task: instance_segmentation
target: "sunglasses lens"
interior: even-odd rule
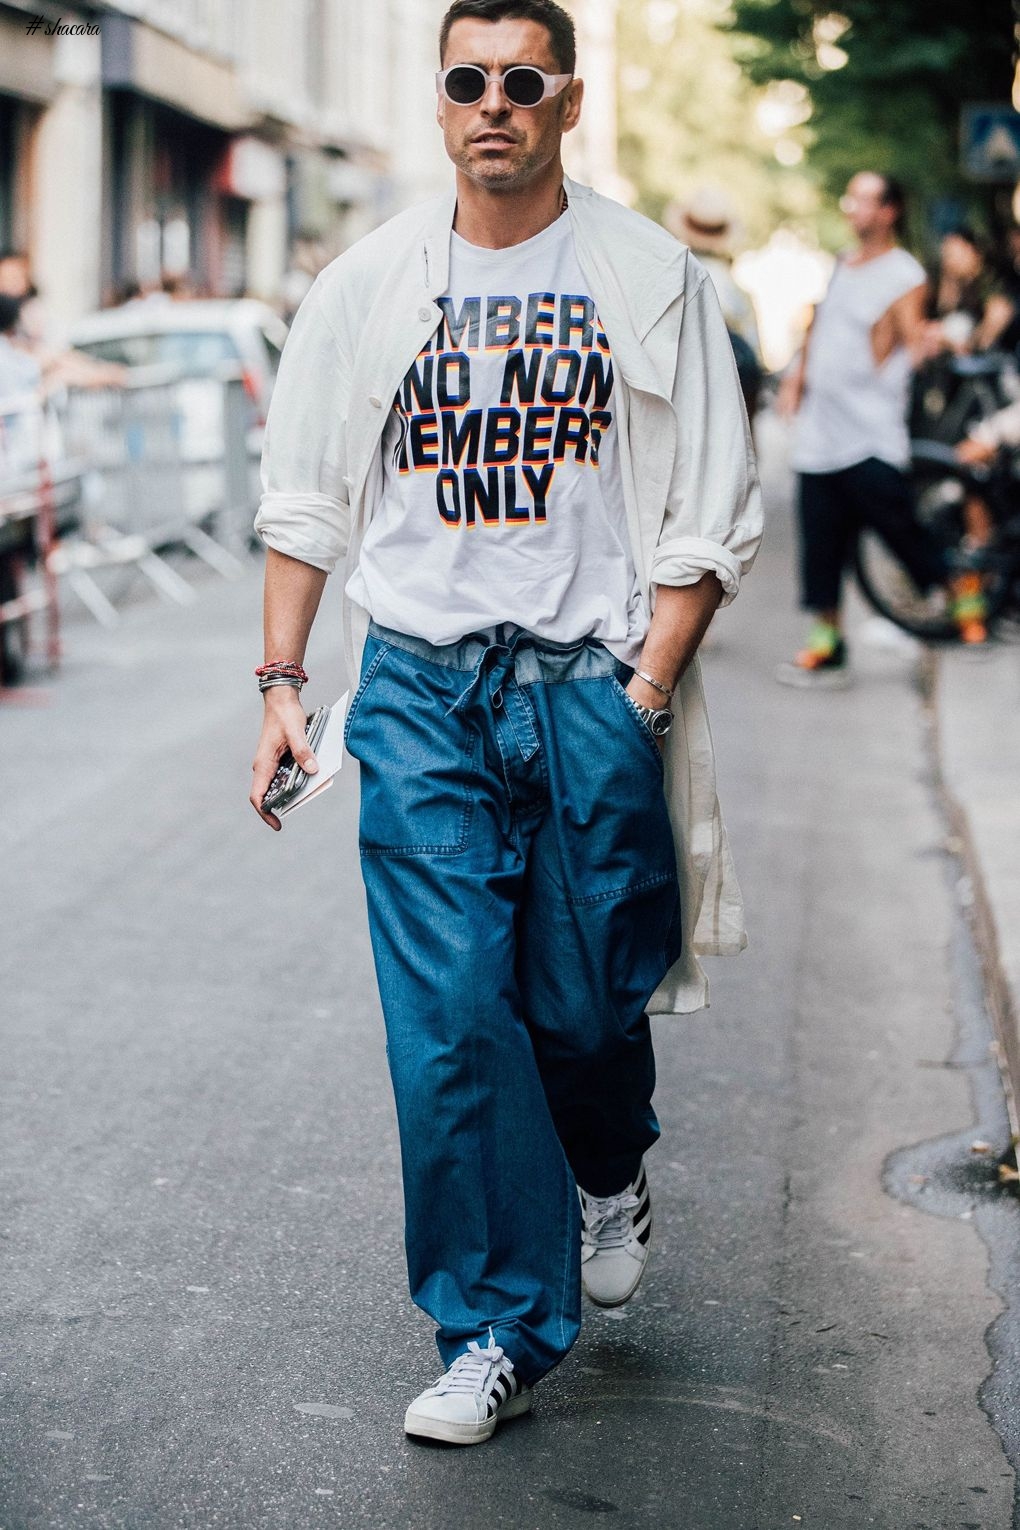
[[[538,70],[525,66],[510,68],[503,78],[504,93],[509,101],[521,107],[534,107],[544,97],[544,79]]]
[[[446,76],[444,90],[449,99],[457,104],[471,104],[481,99],[486,87],[486,78],[481,70],[471,66],[459,66],[451,69]]]

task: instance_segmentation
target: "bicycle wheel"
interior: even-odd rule
[[[899,561],[874,532],[865,527],[858,536],[855,552],[856,573],[863,593],[876,611],[909,633],[929,641],[957,640],[959,633],[951,614],[949,589],[941,585],[925,593],[919,591]],[[963,479],[949,469],[933,463],[915,463],[913,474],[916,519],[940,545],[947,561],[947,580],[954,564],[962,566],[959,550],[964,533],[963,511],[967,492]],[[1009,594],[1009,577],[994,547],[967,562],[981,571],[990,622],[1002,611]]]

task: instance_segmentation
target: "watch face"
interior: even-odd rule
[[[668,732],[673,722],[672,714],[667,710],[657,710],[651,712],[648,725],[654,736],[663,736]]]

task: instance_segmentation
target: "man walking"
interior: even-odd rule
[[[909,477],[910,447],[906,419],[912,348],[918,353],[925,336],[926,275],[920,264],[897,242],[905,207],[903,189],[890,177],[864,171],[854,176],[840,205],[856,236],[856,245],[839,259],[826,295],[815,314],[805,347],[780,396],[780,407],[797,414],[791,463],[798,473],[801,601],[814,617],[805,648],[776,671],[779,681],[804,687],[837,687],[848,683],[847,650],[842,630],[841,595],[843,571],[860,526],[869,524],[882,536],[923,592],[946,580],[946,571],[938,547],[915,520]]]
[[[531,1405],[533,1385],[565,1356],[579,1331],[581,1288],[605,1307],[626,1302],[642,1277],[652,1217],[642,1157],[658,1136],[648,1013],[699,1009],[707,994],[695,951],[736,952],[744,943],[740,906],[716,799],[711,743],[694,653],[716,607],[734,596],[760,541],[761,503],[732,354],[710,283],[668,234],[563,176],[559,143],[582,109],[571,18],[552,0],[455,0],[441,27],[438,117],[456,173],[456,193],[402,214],[346,252],[317,278],[288,339],[268,425],[258,529],[266,542],[264,718],[250,798],[260,814],[263,795],[284,747],[305,762],[300,661],[327,575],[343,558],[347,663],[361,678],[346,719],[346,745],[361,764],[360,852],[399,1123],[411,1296],[435,1321],[445,1375],[408,1407],[409,1434],[471,1445]]]

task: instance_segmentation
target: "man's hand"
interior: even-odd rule
[[[694,585],[677,587],[656,585],[654,610],[638,666],[675,691],[703,636],[722,597],[722,586],[714,573],[704,573]],[[658,709],[670,704],[662,692],[634,673],[625,689],[636,703]],[[667,734],[656,739],[661,751],[665,752]]]
[[[267,662],[277,656],[301,662],[327,576],[323,571],[269,547],[266,558],[264,605],[265,654]],[[255,760],[250,798],[253,807],[270,827],[278,831],[282,826],[278,816],[262,811],[262,802],[283,753],[289,748],[298,764],[311,775],[318,769],[305,737],[306,715],[296,687],[279,685],[264,691],[265,715]]]
[[[264,693],[265,711],[262,729],[253,766],[253,777],[249,800],[264,822],[278,832],[283,825],[275,814],[263,810],[262,803],[283,754],[288,748],[295,760],[307,774],[317,773],[318,765],[305,737],[306,713],[296,687],[280,685],[271,688]]]
[[[775,406],[780,418],[791,419],[798,413],[802,400],[803,390],[803,373],[797,366],[793,371],[785,373],[780,381],[776,396]]]
[[[672,705],[664,695],[635,674],[631,678],[625,689],[628,695],[639,705],[659,710]],[[665,752],[666,742],[666,735],[654,737],[661,754]]]
[[[955,455],[960,462],[969,466],[984,466],[990,464],[996,456],[996,448],[971,438],[967,438],[959,443],[955,449]]]

